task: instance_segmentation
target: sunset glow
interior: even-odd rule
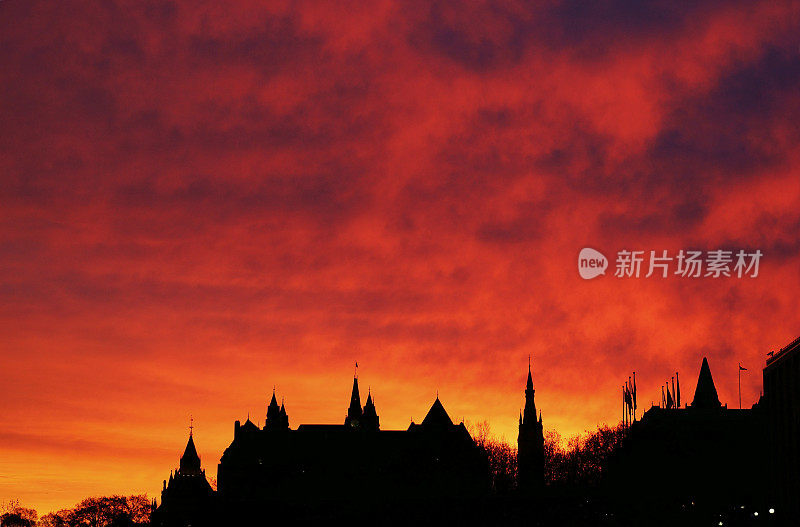
[[[609,2],[602,14],[576,3],[460,2],[130,2],[0,1],[0,353],[0,502],[15,498],[43,513],[72,505],[87,495],[157,493],[185,447],[190,417],[203,466],[212,478],[238,418],[262,423],[273,386],[285,402],[291,428],[303,423],[343,423],[357,360],[362,391],[371,389],[383,429],[403,429],[423,418],[438,393],[453,421],[488,422],[497,435],[514,442],[530,354],[537,399],[545,427],[569,436],[621,418],[620,386],[636,370],[640,409],[660,400],[660,385],[679,370],[683,394],[690,401],[703,357],[707,356],[722,403],[737,407],[737,364],[742,363],[742,403],[748,407],[759,399],[765,355],[800,335],[800,171],[800,57],[797,29],[800,19],[788,2],[709,2],[680,13],[665,3],[635,10],[625,2]],[[615,278],[613,257],[620,250],[759,250],[763,253],[757,278]],[[583,247],[593,247],[613,260],[605,276],[583,281],[575,265]]]

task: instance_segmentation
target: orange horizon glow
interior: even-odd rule
[[[239,419],[263,423],[272,387],[284,399],[291,424],[344,422],[356,360],[362,397],[371,389],[383,429],[404,429],[423,418],[438,393],[453,421],[489,422],[494,434],[515,446],[517,420],[523,401],[529,354],[543,426],[567,437],[620,421],[622,384],[636,370],[640,414],[660,398],[660,386],[679,370],[683,402],[690,403],[703,356],[708,358],[722,404],[738,407],[737,367],[742,362],[742,406],[758,402],[766,354],[799,336],[800,227],[798,15],[789,1],[670,7],[668,2],[638,10],[616,1],[601,8],[554,1],[531,6],[514,2],[303,2],[86,2],[80,5],[0,1],[0,125],[0,347],[0,502],[16,499],[45,515],[93,495],[146,493],[155,498],[186,445],[190,415],[203,466],[211,478]],[[763,252],[758,278],[614,278],[580,279],[575,262],[582,247],[594,247],[612,259],[618,250],[758,249]]]

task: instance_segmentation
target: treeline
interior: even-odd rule
[[[623,436],[623,429],[621,425],[613,427],[603,425],[592,431],[588,431],[583,435],[573,436],[564,443],[561,437],[556,431],[547,430],[545,434],[545,482],[552,486],[591,487],[598,485],[606,474],[613,457],[622,444]]]
[[[87,498],[72,508],[48,514],[39,518],[37,512],[33,509],[22,507],[18,500],[11,501],[3,507],[0,516],[0,527],[144,527],[150,525],[151,502],[146,495],[120,496],[112,496]]]
[[[605,475],[612,457],[621,445],[623,434],[621,425],[613,427],[602,425],[595,430],[571,437],[565,441],[556,431],[546,429],[544,440],[544,471],[545,483],[550,486],[588,487],[597,486]],[[471,434],[479,447],[487,454],[489,475],[493,492],[503,494],[515,489],[517,485],[517,448],[510,443],[493,435],[486,421],[467,425]]]

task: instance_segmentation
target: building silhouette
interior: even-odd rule
[[[460,499],[481,495],[488,487],[486,455],[472,440],[463,422],[455,424],[447,413],[438,395],[421,423],[412,422],[406,430],[381,430],[374,400],[370,390],[363,408],[360,399],[358,377],[354,376],[349,406],[342,424],[302,424],[292,430],[284,404],[278,405],[275,390],[268,405],[264,427],[259,427],[249,419],[234,422],[234,438],[224,452],[218,465],[217,492],[212,492],[200,464],[191,435],[180,467],[164,486],[161,505],[153,513],[154,525],[171,526],[206,525],[213,518],[219,523],[239,524],[259,520],[290,520],[299,514],[325,517],[354,515],[363,516],[382,507],[405,504],[410,500],[421,501]]]
[[[768,417],[767,432],[770,457],[769,462],[772,475],[770,488],[770,496],[781,515],[796,520],[800,519],[800,502],[798,498],[800,491],[800,394],[797,389],[800,384],[800,337],[776,352],[770,353],[763,371],[764,401]]]
[[[518,464],[518,484],[521,489],[534,489],[544,485],[544,442],[542,418],[540,411],[537,419],[537,414],[535,402],[535,395],[530,364],[529,363],[528,373],[525,392],[525,406],[519,417],[518,452],[517,460]]]
[[[205,470],[201,468],[201,461],[196,449],[191,431],[183,456],[181,456],[179,466],[175,472],[171,472],[168,480],[164,480],[161,495],[161,505],[154,510],[151,516],[151,524],[155,526],[174,526],[205,525],[215,512],[214,492],[206,478]]]
[[[380,430],[378,414],[370,392],[363,408],[360,401],[358,378],[354,377],[350,403],[343,424],[300,424],[295,431],[290,429],[284,407],[278,409],[274,393],[269,406],[265,426],[260,429],[248,419],[243,425],[237,421],[234,426],[234,439],[223,454],[218,467],[218,492],[224,500],[281,501],[312,497],[341,500],[362,493],[365,488],[376,494],[421,496],[435,487],[437,493],[460,495],[481,489],[484,461],[463,423],[454,424],[437,397],[421,424],[411,423],[407,430]]]
[[[596,487],[578,479],[566,486],[545,486],[545,456],[542,412],[537,412],[530,360],[525,388],[525,406],[520,413],[516,473],[519,491],[499,495],[489,482],[498,466],[489,464],[488,450],[476,445],[463,423],[454,424],[437,395],[421,423],[412,421],[405,430],[383,430],[371,389],[362,407],[358,376],[354,375],[349,402],[338,424],[301,424],[293,429],[285,405],[273,390],[262,427],[248,420],[235,422],[232,441],[222,455],[217,468],[217,490],[213,491],[206,478],[191,433],[178,467],[163,484],[160,506],[153,508],[152,523],[159,527],[256,524],[343,519],[381,523],[389,518],[401,523],[517,524],[535,519],[541,525],[580,518],[591,522],[614,512],[624,525],[652,524],[653,511],[679,511],[667,521],[685,518],[720,518],[721,511],[778,511],[774,519],[797,518],[799,408],[796,389],[800,367],[800,342],[799,338],[768,359],[764,372],[765,396],[748,409],[732,409],[720,401],[708,359],[702,359],[691,404],[680,404],[680,384],[667,389],[661,405],[653,405],[642,417],[615,431],[620,439],[604,459],[602,451],[579,462],[603,463]],[[603,496],[604,503],[585,499]]]
[[[611,480],[619,495],[632,503],[662,503],[681,504],[688,507],[701,505],[719,509],[729,506],[764,506],[763,486],[756,482],[766,481],[765,458],[764,410],[757,404],[749,409],[731,409],[720,402],[707,358],[703,358],[692,403],[679,409],[670,396],[665,407],[653,405],[640,419],[631,424],[619,455],[612,469]]]

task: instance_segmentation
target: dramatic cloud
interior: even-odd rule
[[[764,355],[800,334],[796,297],[800,280],[800,186],[797,172],[800,112],[800,50],[790,3],[701,2],[689,7],[677,2],[336,2],[52,2],[4,0],[0,7],[0,261],[0,395],[5,403],[0,422],[0,499],[19,498],[42,511],[69,505],[92,493],[158,492],[160,481],[177,462],[192,413],[203,463],[211,475],[237,419],[262,420],[273,384],[285,399],[291,423],[343,421],[354,361],[359,360],[361,382],[371,387],[384,428],[402,428],[424,416],[437,390],[452,417],[487,421],[513,442],[529,354],[545,425],[567,435],[619,419],[619,387],[635,369],[642,402],[659,399],[661,383],[680,370],[684,397],[690,400],[702,356],[708,356],[722,401],[737,404],[736,363],[749,367],[742,379],[743,403],[757,402]],[[613,258],[617,250],[760,249],[764,255],[758,278],[613,278],[582,281],[575,268],[578,251],[588,245]]]

